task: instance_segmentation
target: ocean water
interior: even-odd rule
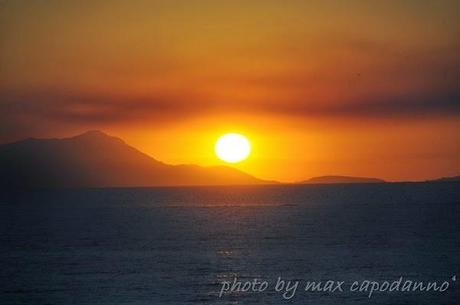
[[[43,191],[0,195],[0,304],[111,304],[341,304],[459,304],[460,298],[460,244],[460,183],[405,183],[397,184],[342,185],[196,187]],[[369,281],[377,283],[392,282],[402,277],[406,280],[445,283],[450,287],[444,291],[374,291],[369,299],[368,291],[350,291],[351,283]],[[219,296],[225,282],[229,283],[235,280],[243,282],[257,280],[269,283],[265,291],[227,291]],[[309,281],[329,281],[344,281],[343,291],[305,291],[303,286]],[[291,299],[283,299],[283,291],[274,290],[278,278],[299,284]]]

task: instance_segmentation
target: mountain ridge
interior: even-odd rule
[[[0,186],[4,188],[52,188],[97,187],[135,187],[189,185],[221,185],[244,184],[262,184],[275,183],[272,181],[262,180],[234,168],[223,166],[205,167],[197,165],[170,165],[162,162],[150,156],[127,144],[119,138],[108,135],[100,131],[94,130],[71,137],[59,139],[55,138],[47,139],[30,138],[23,140],[0,145]]]
[[[321,176],[313,177],[309,179],[298,182],[301,184],[338,184],[363,183],[385,183],[386,181],[382,179],[377,178],[348,176],[334,175],[324,175],[326,176]]]
[[[425,181],[427,182],[459,182],[460,180],[460,175],[456,176],[454,176],[442,177],[430,180]]]
[[[270,184],[277,184],[280,182],[260,179],[232,167],[221,165],[205,167],[193,164],[182,164],[172,165],[164,163],[126,143],[120,138],[108,135],[100,130],[92,130],[66,138],[30,138],[0,145],[0,189],[68,188],[95,187],[143,187],[166,186]],[[342,184],[365,183],[388,183],[380,178],[334,175],[313,177],[293,184]],[[460,181],[460,176],[453,176],[421,181],[419,182],[453,182]]]

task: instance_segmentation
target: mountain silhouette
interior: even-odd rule
[[[308,180],[303,181],[300,183],[309,184],[329,184],[350,183],[384,183],[385,181],[381,179],[375,178],[360,177],[342,176],[321,176],[317,177],[314,177]]]
[[[428,182],[460,182],[460,174],[459,176],[443,177],[431,180],[426,181]]]
[[[214,185],[237,184],[259,184],[271,182],[258,179],[234,168],[224,166],[204,167],[193,165],[168,165],[153,158],[128,145],[119,138],[113,137],[99,131],[90,131],[74,137],[61,139],[36,139],[32,138],[17,142],[0,145],[0,188],[22,188],[114,187],[168,186],[177,185]]]

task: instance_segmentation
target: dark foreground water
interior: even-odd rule
[[[103,189],[37,192],[0,196],[0,304],[236,304],[460,304],[460,184],[456,183],[408,184],[226,187],[127,189]],[[218,298],[224,282],[231,282],[236,278],[241,282],[257,280],[269,282],[264,292],[227,292]],[[393,282],[403,277],[399,290],[374,291],[369,299],[369,290],[349,291],[355,280],[360,285],[367,280],[383,285],[384,281]],[[445,291],[400,291],[405,280],[444,283]],[[303,291],[307,281],[345,281],[342,291]],[[294,297],[288,300],[274,289],[278,277],[291,282],[300,281]]]

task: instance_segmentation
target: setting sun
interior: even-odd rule
[[[251,148],[249,141],[246,137],[240,134],[234,133],[229,133],[221,136],[217,141],[215,145],[215,152],[219,159],[229,163],[236,163],[246,159],[249,156]]]

